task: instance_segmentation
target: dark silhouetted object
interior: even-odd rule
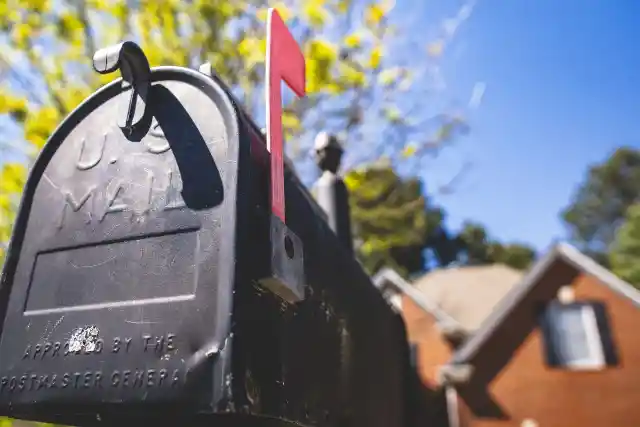
[[[322,131],[315,139],[315,154],[317,163],[322,172],[321,176],[314,185],[314,192],[318,203],[326,213],[329,225],[351,256],[353,253],[353,239],[351,229],[351,223],[348,191],[344,182],[338,173],[343,152],[341,145],[335,135],[331,135]]]

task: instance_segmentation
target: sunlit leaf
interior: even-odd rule
[[[337,4],[337,8],[338,12],[343,13],[347,12],[352,3],[352,0],[338,0]]]
[[[324,40],[317,39],[312,41],[307,45],[305,50],[306,64],[306,78],[307,92],[312,93],[322,91],[326,86],[332,82],[332,77],[331,70],[338,56],[338,50],[337,46]]]
[[[361,44],[361,35],[357,33],[354,33],[347,35],[343,41],[344,44],[349,48],[356,48],[360,46]]]
[[[0,194],[15,194],[20,192],[23,188],[26,177],[26,168],[24,164],[18,163],[5,163],[2,167],[0,174]]]
[[[263,38],[251,37],[243,38],[238,45],[238,53],[244,57],[248,68],[251,68],[257,64],[264,62],[266,55],[266,40]]]
[[[60,111],[53,107],[49,106],[29,112],[28,116],[25,122],[25,138],[37,148],[42,148],[52,131],[56,127],[60,120]]]
[[[371,51],[368,64],[370,68],[375,69],[377,69],[380,65],[380,64],[382,57],[382,47],[378,45]]]
[[[365,73],[350,66],[342,64],[340,67],[340,78],[346,86],[353,87],[363,87],[366,83],[366,77]]]
[[[414,144],[407,144],[409,145],[405,146],[402,152],[402,155],[405,157],[410,157],[414,155],[417,151],[417,146]]]
[[[325,0],[306,0],[303,2],[302,13],[303,16],[312,27],[318,28],[324,25],[330,17],[330,15],[324,6],[325,6]]]
[[[388,86],[394,83],[398,79],[400,75],[402,70],[398,67],[394,67],[389,69],[381,71],[378,77],[378,82],[384,86]]]
[[[7,114],[11,115],[14,119],[20,122],[24,120],[26,116],[27,112],[27,100],[24,98],[15,96],[5,92],[0,92],[0,114]]]
[[[301,125],[299,118],[295,114],[291,112],[285,111],[282,115],[282,127],[290,131],[296,131],[300,129]]]
[[[365,12],[365,19],[368,24],[373,26],[378,25],[385,16],[386,12],[384,6],[381,4],[371,4],[366,7]]]
[[[393,105],[389,106],[385,106],[383,110],[386,119],[390,121],[391,122],[398,122],[402,120],[402,114],[398,107],[397,107]]]
[[[26,49],[28,41],[32,35],[32,27],[25,23],[19,23],[12,27],[14,28],[11,33],[11,38],[14,44],[20,49]]]

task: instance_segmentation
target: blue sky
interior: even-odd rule
[[[583,178],[590,163],[603,161],[617,146],[640,146],[640,2],[631,0],[541,0],[533,1],[477,0],[471,16],[460,29],[444,60],[442,72],[446,79],[448,95],[465,100],[478,80],[487,84],[481,106],[471,117],[472,131],[423,175],[427,183],[437,181],[465,162],[473,164],[453,195],[437,197],[436,201],[448,208],[450,225],[455,229],[466,217],[484,223],[491,234],[503,240],[528,242],[542,250],[555,239],[566,237],[558,213],[569,201],[575,187]],[[396,7],[399,14],[408,12],[430,23],[444,12],[449,14],[461,5],[454,1],[397,0]]]

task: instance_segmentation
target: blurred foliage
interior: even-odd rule
[[[536,258],[536,253],[534,249],[527,245],[519,243],[502,243],[489,237],[484,227],[480,224],[469,222],[465,222],[457,238],[460,261],[464,264],[469,265],[481,265],[498,263],[507,265],[515,269],[522,270],[527,269]]]
[[[6,163],[0,172],[0,266],[2,265],[6,248],[5,246],[9,239],[19,202],[19,198],[26,178],[26,168],[24,164],[18,163]]]
[[[633,204],[627,211],[624,224],[618,229],[610,251],[609,258],[612,270],[617,276],[640,289],[640,204]]]
[[[358,257],[366,270],[371,274],[383,267],[391,267],[405,277],[423,271],[425,267],[424,251],[436,241],[432,237],[439,236],[443,218],[441,210],[430,205],[424,195],[421,183],[417,178],[401,179],[389,165],[374,165],[369,167],[353,170],[345,176],[345,182],[350,191],[350,200],[353,230],[356,239],[355,246]]]
[[[493,263],[500,263],[511,267],[518,270],[527,270],[536,259],[537,255],[535,249],[527,244],[517,243],[509,243],[505,244],[497,242],[492,242],[491,259]]]
[[[502,243],[490,238],[482,225],[466,221],[458,234],[452,233],[444,223],[445,211],[429,202],[419,180],[414,178],[404,179],[398,176],[390,166],[383,164],[353,170],[344,177],[351,194],[351,210],[357,255],[366,270],[371,274],[383,267],[390,267],[406,278],[424,271],[430,262],[436,267],[444,267],[454,262],[465,265],[480,265],[501,263],[520,270],[527,269],[536,257],[535,250],[529,246],[517,243]],[[427,259],[428,252],[433,255],[433,259]]]
[[[38,422],[26,421],[20,420],[16,420],[6,417],[0,417],[0,427],[58,427],[57,424]]]
[[[608,253],[618,228],[624,221],[626,213],[630,206],[637,202],[640,195],[640,151],[627,147],[621,147],[602,163],[590,167],[583,182],[579,187],[573,197],[571,202],[562,213],[562,217],[569,231],[572,241],[582,251],[604,265],[608,265]]]
[[[32,161],[60,120],[93,91],[117,76],[96,74],[91,67],[91,58],[97,49],[126,39],[138,41],[153,66],[170,65],[195,67],[207,61],[233,90],[249,112],[258,119],[264,107],[263,92],[265,49],[265,19],[268,5],[276,7],[300,44],[307,61],[307,98],[287,100],[283,113],[283,123],[289,155],[299,164],[308,157],[303,142],[320,130],[340,131],[349,143],[362,144],[354,153],[354,164],[372,160],[384,154],[400,162],[422,154],[436,152],[467,126],[459,113],[442,114],[426,119],[424,104],[432,92],[424,77],[442,52],[429,44],[422,34],[416,36],[416,46],[411,48],[411,35],[392,25],[389,16],[393,4],[385,0],[313,0],[268,2],[261,0],[234,2],[219,0],[72,0],[3,0],[0,6],[0,145],[14,144],[6,139],[23,141],[28,161]],[[4,163],[1,177],[8,182],[1,190],[0,237],[5,245],[15,210],[15,200],[25,180],[25,167],[18,163]],[[385,131],[365,135],[363,129],[368,122]],[[404,59],[392,45],[399,39],[409,57]]]

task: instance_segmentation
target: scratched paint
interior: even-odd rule
[[[89,352],[93,352],[96,348],[98,340],[99,332],[98,328],[95,326],[79,327],[73,331],[69,341],[69,351],[72,352],[84,351]]]

